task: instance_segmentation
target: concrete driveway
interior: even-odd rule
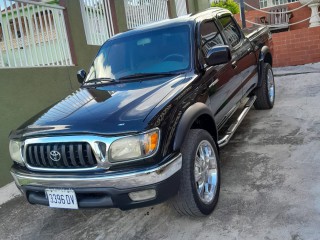
[[[214,213],[208,217],[202,218],[189,218],[180,216],[166,203],[152,207],[123,212],[117,209],[73,210],[50,209],[46,207],[29,205],[22,197],[18,197],[0,206],[0,239],[7,239],[266,239],[291,239],[295,240],[306,239],[320,239],[320,72],[320,64],[276,70],[277,95],[275,108],[270,111],[251,111],[231,141],[221,152],[222,170],[222,180],[220,200]]]

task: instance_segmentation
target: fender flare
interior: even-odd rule
[[[265,58],[267,54],[270,54],[271,56],[271,52],[268,46],[263,46],[261,49],[259,56],[258,65],[258,87],[261,87],[262,81],[262,71],[264,63]]]
[[[182,146],[184,139],[195,120],[202,115],[209,115],[212,119],[214,126],[211,127],[215,128],[216,137],[215,135],[214,138],[216,141],[218,138],[217,128],[213,117],[211,111],[207,105],[203,103],[199,102],[197,102],[189,107],[183,114],[178,124],[174,140],[173,148],[175,152],[176,151]]]

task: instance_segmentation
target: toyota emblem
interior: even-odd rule
[[[56,151],[52,150],[54,151],[50,151],[50,158],[51,160],[56,162],[60,160],[61,159],[61,155],[60,152]]]

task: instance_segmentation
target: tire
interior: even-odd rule
[[[262,76],[261,74],[262,80],[262,84],[260,88],[256,89],[255,93],[257,97],[257,98],[254,104],[255,108],[258,110],[272,109],[274,105],[275,99],[275,86],[273,73],[271,65],[268,63],[264,63],[262,70]]]
[[[182,147],[181,150],[183,160],[180,186],[177,195],[171,200],[171,204],[176,210],[176,211],[182,215],[193,216],[202,216],[209,215],[214,209],[218,201],[220,189],[220,168],[219,157],[216,144],[211,136],[207,131],[200,129],[191,129],[187,135]],[[207,150],[207,154],[201,155],[205,158],[201,158],[200,153],[201,149]],[[203,180],[212,183],[210,184],[198,184]],[[202,194],[197,193],[199,189],[203,189]],[[202,171],[201,168],[208,168],[208,171]],[[201,171],[207,173],[200,174]],[[197,176],[198,182],[196,180],[195,174]],[[202,165],[198,163],[206,165],[205,167]],[[212,194],[204,194],[209,192]],[[197,159],[196,155],[200,156]],[[211,178],[207,177],[211,175]]]

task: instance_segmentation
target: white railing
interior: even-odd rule
[[[178,17],[183,16],[188,14],[187,9],[186,0],[175,0],[176,10],[177,15]]]
[[[291,3],[298,2],[298,0],[259,0],[260,8],[268,8],[281,5],[286,5]]]
[[[40,67],[49,66],[64,66],[73,65],[63,12],[64,8],[57,5],[45,4],[37,2],[22,0],[0,0],[0,61],[0,68]]]
[[[158,21],[169,18],[167,0],[124,0],[124,1],[126,16],[127,25],[128,29],[132,29],[144,24],[145,24]]]
[[[108,39],[114,35],[114,29],[112,16],[110,4],[109,0],[80,0],[81,12],[84,25],[87,43],[89,45],[101,45]]]

